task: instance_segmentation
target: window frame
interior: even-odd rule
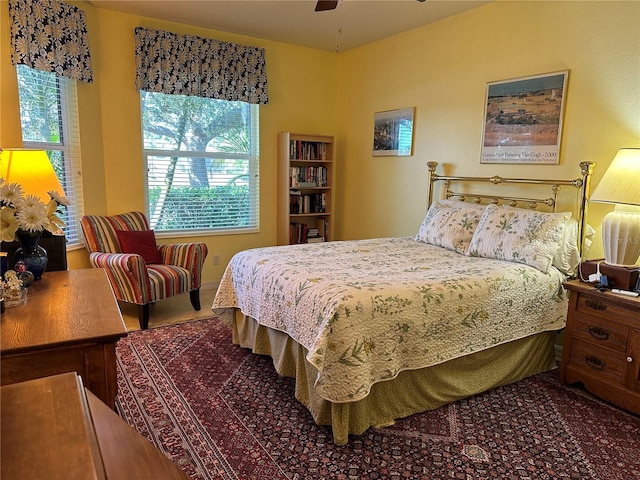
[[[181,236],[201,236],[256,233],[260,231],[259,152],[259,105],[242,102],[248,105],[251,117],[249,123],[249,140],[250,154],[191,150],[161,149],[145,148],[145,139],[143,101],[143,91],[140,92],[142,147],[143,165],[145,173],[144,185],[145,211],[150,223],[150,228],[154,230],[156,237],[163,238]],[[209,228],[159,229],[155,223],[154,215],[151,211],[150,196],[150,179],[149,158],[154,156],[161,157],[177,157],[182,159],[201,158],[216,160],[239,160],[248,162],[247,168],[248,172],[249,204],[248,214],[251,220],[249,225],[241,227],[228,226]],[[144,94],[169,95],[161,92],[144,92]],[[204,100],[227,101],[225,100],[199,97]]]
[[[80,225],[80,220],[84,212],[84,202],[82,184],[78,106],[76,81],[65,77],[59,76],[54,73],[38,70],[38,75],[49,75],[56,87],[57,109],[57,121],[59,128],[60,142],[33,141],[25,139],[25,131],[22,113],[22,106],[20,102],[20,115],[21,135],[24,149],[30,149],[45,150],[51,159],[51,151],[60,152],[62,158],[63,178],[59,178],[65,195],[70,200],[70,205],[64,208],[62,217],[66,224],[64,230],[67,250],[79,249],[85,247]],[[16,73],[18,84],[18,99],[21,103],[20,90],[20,69],[27,69],[36,70],[21,64],[16,67]]]

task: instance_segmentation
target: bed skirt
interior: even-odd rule
[[[294,341],[287,334],[260,325],[253,319],[244,315],[237,309],[227,309],[220,317],[232,327],[234,343],[251,350],[257,354],[270,356],[277,372],[281,375],[295,378],[295,397],[309,410],[316,424],[331,426],[335,445],[347,444],[349,435],[360,435],[369,428],[390,425],[396,419],[439,407],[457,400],[555,368],[556,364],[554,348],[556,332],[545,332],[422,369],[402,372],[394,379],[374,384],[369,395],[359,401],[344,403],[329,402],[318,395],[314,388],[315,368],[305,360],[306,349]]]

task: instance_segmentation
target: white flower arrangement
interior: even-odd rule
[[[36,235],[45,230],[58,234],[66,225],[58,215],[62,213],[60,206],[66,207],[70,205],[69,200],[55,191],[49,191],[50,200],[46,203],[42,202],[36,195],[25,195],[22,187],[17,183],[8,183],[0,177],[0,241],[9,242],[16,240],[16,233],[21,231]]]

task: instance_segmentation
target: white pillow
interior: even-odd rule
[[[580,256],[577,244],[578,228],[578,222],[574,219],[570,219],[567,223],[561,240],[552,260],[552,265],[562,272],[568,275],[573,274],[580,262]]]
[[[580,253],[578,247],[578,221],[574,219],[570,219],[567,223],[560,245],[553,258],[552,265],[562,272],[568,275],[574,275],[581,260]],[[597,232],[590,225],[586,225],[586,230],[583,248],[583,256],[585,256],[592,242],[593,235]]]
[[[464,254],[465,254],[477,225],[485,208],[480,209],[476,208],[468,208],[462,204],[461,208],[446,206],[439,202],[434,202],[429,209],[423,221],[415,238],[415,240],[438,246]]]
[[[571,217],[571,212],[555,213],[537,212],[496,206],[492,204],[487,206],[473,236],[469,246],[468,254],[474,256],[492,258],[527,264],[545,273],[549,270],[555,253],[558,249],[567,222]]]

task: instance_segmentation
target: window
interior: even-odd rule
[[[33,69],[24,65],[17,65],[21,124],[24,148],[46,150],[66,195],[72,204],[63,210],[63,220],[66,224],[65,233],[69,247],[82,245],[82,240],[79,221],[83,213],[83,203],[78,125],[76,89],[75,81],[51,73]]]
[[[145,161],[147,170],[147,191],[148,217],[152,228],[159,232],[245,232],[258,230],[258,106],[243,102],[141,91],[141,102]]]

